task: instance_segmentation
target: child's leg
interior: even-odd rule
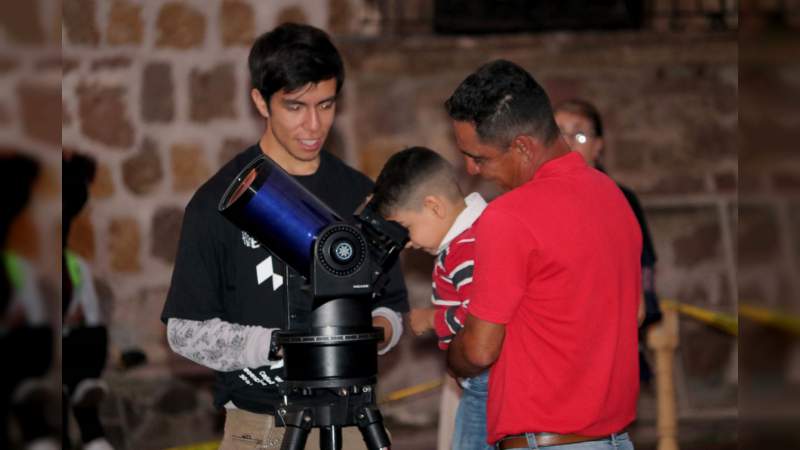
[[[488,372],[483,374],[463,381],[462,385],[464,389],[456,416],[456,427],[453,438],[453,450],[490,450],[494,448],[487,443],[486,414],[486,402],[488,394]]]

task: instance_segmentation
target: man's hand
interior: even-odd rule
[[[419,336],[428,331],[434,329],[434,320],[436,309],[432,307],[426,308],[412,308],[409,314],[409,319],[410,325],[414,333]]]
[[[382,350],[391,340],[393,333],[393,329],[389,321],[385,318],[381,316],[374,316],[372,323],[374,327],[379,327],[383,329],[384,333],[384,338],[378,345],[378,351]]]
[[[447,361],[450,372],[456,376],[465,377],[470,377],[478,375],[495,362],[500,354],[505,334],[505,325],[488,322],[468,314],[464,327],[454,338],[448,347]]]

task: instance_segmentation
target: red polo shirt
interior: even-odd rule
[[[487,412],[488,439],[491,444],[507,435],[529,432],[552,432],[599,436],[619,431],[635,419],[638,390],[637,311],[641,293],[641,233],[635,217],[623,194],[610,178],[587,165],[578,153],[572,152],[542,165],[530,181],[492,201],[476,224],[475,266],[472,297],[469,312],[482,320],[505,325],[505,336],[500,356],[491,369]]]

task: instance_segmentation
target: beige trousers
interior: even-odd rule
[[[266,414],[258,414],[239,409],[226,409],[226,415],[223,439],[219,450],[257,450],[280,449],[285,429],[281,427],[275,427],[274,417]],[[357,427],[344,427],[342,431],[342,450],[368,450],[360,432]],[[309,434],[305,449],[310,450],[319,450],[320,429],[314,428]]]

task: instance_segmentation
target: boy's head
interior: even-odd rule
[[[387,219],[396,221],[409,230],[410,246],[422,249],[431,254],[437,254],[439,246],[458,215],[465,207],[463,195],[458,185],[453,167],[441,156],[428,148],[420,147],[412,147],[394,154],[387,162],[379,175],[374,188],[371,202],[377,213]]]

